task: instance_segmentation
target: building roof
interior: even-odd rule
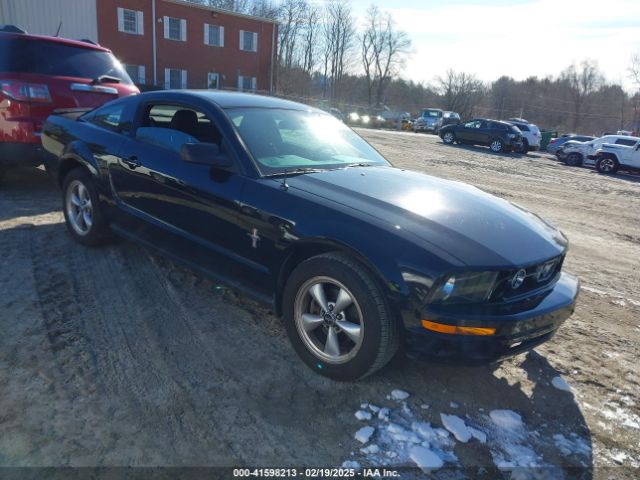
[[[265,17],[256,16],[213,7],[184,0],[163,0],[163,1],[195,8],[217,13],[239,17],[261,22],[276,24],[280,23],[276,20]]]

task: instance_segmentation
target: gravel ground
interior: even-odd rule
[[[441,428],[441,412],[479,422],[492,409],[518,411],[530,434],[520,440],[534,451],[541,465],[560,468],[552,478],[636,478],[640,473],[640,428],[638,359],[640,330],[640,177],[620,175],[606,178],[589,169],[570,169],[542,153],[493,155],[486,148],[446,147],[435,136],[365,130],[360,132],[395,165],[469,183],[535,211],[560,227],[572,242],[565,269],[581,277],[583,288],[576,312],[551,342],[496,366],[465,367],[417,362],[399,357],[379,373],[358,383],[335,383],[318,376],[299,363],[286,338],[280,321],[259,305],[125,241],[99,250],[75,246],[64,229],[58,192],[42,170],[9,173],[0,190],[0,466],[340,466],[346,459],[369,465],[353,435],[364,424],[353,416],[363,402],[399,409],[401,404],[388,395],[394,388],[409,391],[406,407],[422,420]],[[495,478],[496,451],[508,457],[506,446],[497,441],[456,443],[453,451],[464,471],[438,470],[437,477]],[[587,449],[567,452],[558,447],[557,434],[584,441]],[[573,394],[552,387],[551,381],[559,375],[573,388]]]

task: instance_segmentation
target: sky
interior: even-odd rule
[[[568,65],[586,58],[595,59],[609,82],[622,83],[628,90],[633,86],[627,74],[633,52],[640,52],[640,0],[416,0],[350,0],[360,24],[367,8],[373,3],[392,14],[399,28],[407,32],[413,41],[413,53],[402,76],[420,82],[430,82],[450,68],[476,74],[481,80],[488,81],[507,75],[519,80],[532,76],[558,75]]]

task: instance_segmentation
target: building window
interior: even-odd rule
[[[222,47],[224,46],[224,27],[216,25],[204,24],[204,43],[211,46]]]
[[[257,37],[258,37],[257,33],[241,30],[240,33],[240,50],[246,51],[257,52]]]
[[[243,76],[238,76],[238,89],[241,91],[255,91],[257,87],[257,81],[255,77]]]
[[[131,34],[143,35],[143,12],[139,11],[121,8],[117,8],[118,20],[118,31]]]
[[[179,41],[187,41],[186,20],[170,17],[165,16],[163,19],[164,27],[164,38],[167,39]]]
[[[179,69],[165,68],[164,72],[164,83],[166,89],[183,89],[187,88],[187,71]]]
[[[219,79],[219,74],[217,73],[208,73],[207,76],[207,88],[210,89],[218,89],[220,88]]]
[[[137,65],[125,64],[124,67],[130,77],[135,84],[145,84],[145,66],[141,65]]]

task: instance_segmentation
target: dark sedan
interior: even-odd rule
[[[440,128],[439,135],[445,144],[451,144],[456,143],[476,145],[484,145],[489,146],[492,151],[497,153],[508,150],[512,150],[517,151],[522,149],[522,132],[514,126],[506,122],[487,119],[474,119],[463,124],[449,125]]]
[[[556,228],[533,214],[468,185],[395,168],[342,122],[319,110],[279,99],[246,94],[197,91],[162,91],[117,100],[76,119],[51,116],[43,127],[43,145],[51,155],[46,166],[62,187],[62,206],[71,238],[84,245],[99,245],[111,240],[111,233],[142,243],[268,305],[282,317],[294,348],[308,366],[325,376],[345,380],[361,378],[386,365],[402,343],[407,349],[432,355],[454,353],[456,359],[493,360],[525,351],[550,338],[574,309],[579,281],[562,270],[568,242]]]

